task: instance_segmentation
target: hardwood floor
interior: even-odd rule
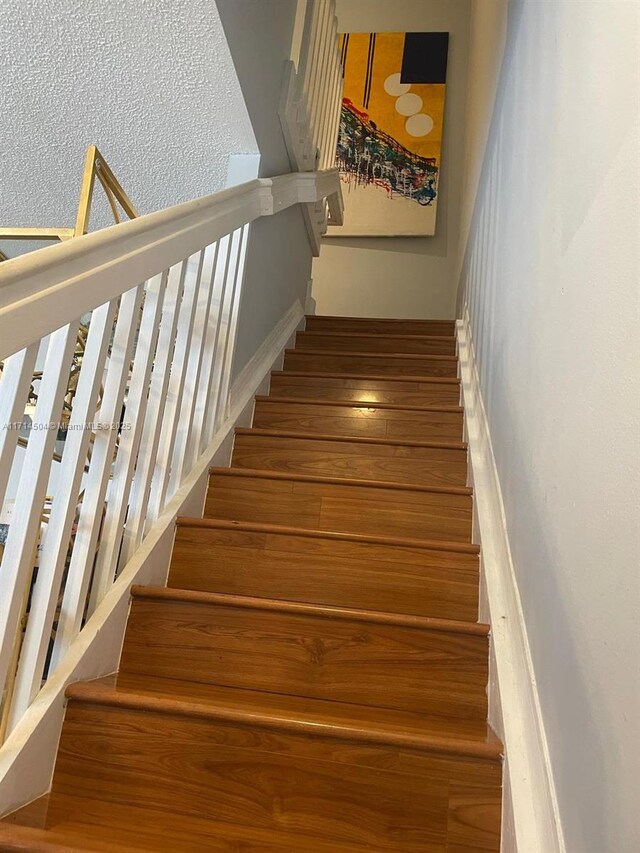
[[[46,799],[0,822],[0,851],[170,851],[174,853],[498,853],[500,845],[502,746],[486,722],[490,627],[478,623],[479,550],[471,541],[473,494],[469,487],[453,323],[446,321],[309,317],[281,371],[273,372],[269,396],[257,397],[252,429],[237,429],[230,469],[212,468],[204,518],[179,519],[167,587],[135,587],[118,675],[71,686],[51,793]]]

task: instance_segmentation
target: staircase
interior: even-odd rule
[[[0,851],[241,851],[245,853],[497,853],[500,846],[501,744],[487,724],[488,626],[478,623],[479,549],[471,544],[472,492],[469,488],[453,322],[309,317],[281,371],[273,372],[269,396],[257,396],[252,429],[237,429],[231,468],[212,470],[204,518],[180,519],[167,588],[135,587],[118,676],[71,686],[51,795],[0,823]]]

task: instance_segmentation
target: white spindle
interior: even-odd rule
[[[212,436],[218,427],[226,402],[222,396],[222,388],[224,380],[229,338],[231,329],[231,318],[236,286],[239,255],[242,239],[242,232],[240,228],[231,235],[228,251],[228,261],[226,271],[225,291],[220,309],[220,329],[215,360],[214,384],[209,421]]]
[[[52,658],[52,669],[56,666],[81,628],[103,518],[105,497],[113,463],[117,432],[114,425],[120,422],[125,391],[129,375],[143,292],[143,286],[139,286],[124,293],[120,301],[100,410],[97,415],[102,428],[96,430],[91,460],[84,484],[84,495],[80,511],[75,542],[71,557]]]
[[[19,436],[19,429],[17,425],[23,422],[26,402],[32,380],[40,342],[36,342],[21,351],[11,356],[5,361],[0,384],[0,510],[2,506]]]
[[[114,302],[96,308],[92,314],[71,414],[49,519],[43,539],[37,579],[34,587],[11,710],[9,729],[18,721],[39,689],[49,646],[52,627],[78,503],[91,432],[87,425],[94,419],[106,355],[113,326],[115,311]]]
[[[124,417],[126,427],[121,431],[117,455],[111,479],[108,486],[105,517],[99,550],[95,566],[89,604],[88,615],[92,614],[97,605],[108,591],[115,578],[132,479],[142,432],[148,397],[150,375],[154,358],[167,279],[164,273],[150,280],[147,286],[128,392]]]
[[[185,261],[186,268],[183,298],[179,308],[178,326],[173,359],[162,421],[162,426],[148,508],[147,525],[157,518],[163,510],[167,498],[172,496],[168,493],[174,444],[180,415],[193,328],[204,253],[200,252]]]
[[[317,150],[319,125],[321,120],[320,107],[322,96],[325,57],[327,53],[328,41],[329,3],[325,0],[319,0],[320,5],[319,16],[319,29],[318,48],[314,60],[314,69],[309,94],[309,106],[311,139],[313,144],[314,154]]]
[[[168,282],[164,300],[155,360],[153,365],[146,413],[131,494],[129,512],[125,528],[121,560],[122,564],[127,562],[141,542],[144,534],[151,485],[162,428],[162,418],[171,369],[171,363],[173,356],[180,303],[182,298],[186,263],[182,262],[173,266],[168,272]]]
[[[321,168],[330,169],[335,159],[335,150],[336,140],[332,134],[336,104],[340,97],[339,86],[341,78],[341,72],[340,57],[337,45],[338,41],[337,30],[337,20],[334,16],[331,26],[330,51],[328,81],[325,102],[323,106],[323,126],[321,142],[322,155]]]
[[[227,255],[228,237],[216,244],[214,266],[212,272],[211,303],[206,325],[200,384],[200,390],[196,397],[190,443],[187,453],[186,463],[192,467],[208,443],[208,438],[205,434],[205,426],[207,411],[211,403],[215,356],[219,331],[220,307],[222,303],[222,293],[225,279],[224,272],[227,261]]]
[[[329,1],[325,0],[322,21],[322,33],[321,50],[318,62],[316,88],[314,98],[313,136],[315,149],[321,149],[322,143],[321,130],[325,115],[326,91],[328,87],[329,68],[331,49],[333,45],[331,39],[331,7]]]
[[[215,323],[215,334],[212,346],[213,358],[213,364],[207,396],[207,403],[204,415],[204,425],[201,443],[201,452],[210,441],[215,431],[216,408],[219,396],[219,391],[221,379],[222,359],[224,350],[223,323],[232,258],[233,234],[220,241],[219,260],[215,278],[215,289],[219,296],[219,300],[216,304],[217,312]]]
[[[298,67],[298,77],[300,84],[300,96],[303,101],[307,99],[313,67],[313,56],[317,35],[319,4],[318,0],[308,0],[306,16],[301,47],[300,61]]]
[[[194,413],[197,398],[200,391],[201,376],[205,351],[207,325],[210,311],[213,289],[213,275],[217,253],[217,244],[206,248],[203,253],[201,277],[187,367],[181,414],[176,435],[168,493],[173,494],[180,486],[184,476],[191,466],[191,461],[193,441]]]
[[[51,334],[33,422],[23,463],[15,507],[0,568],[2,579],[3,594],[0,600],[0,690],[5,685],[16,641],[24,601],[34,565],[46,490],[64,397],[67,391],[71,361],[76,343],[79,321],[75,321]]]
[[[246,244],[248,236],[248,225],[240,229],[234,272],[233,287],[229,302],[228,317],[228,325],[222,370],[222,378],[218,397],[215,430],[219,427],[229,412],[229,394],[233,364],[233,358],[235,350],[242,284],[246,251]]]

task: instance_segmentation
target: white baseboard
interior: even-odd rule
[[[231,391],[229,414],[190,475],[152,527],[141,546],[98,607],[58,668],[0,749],[0,816],[6,815],[49,791],[64,711],[66,686],[72,682],[97,678],[117,670],[130,604],[130,589],[133,584],[164,584],[170,562],[177,516],[201,515],[206,495],[209,468],[213,465],[226,465],[230,462],[235,427],[251,425],[254,395],[268,389],[270,371],[281,367],[285,348],[304,320],[304,310],[300,301],[296,301],[235,380]]]
[[[505,743],[504,790],[502,844],[502,853],[566,853],[559,816],[550,760],[524,619],[512,559],[501,491],[475,360],[468,315],[457,323],[458,349],[465,419],[466,438],[469,444],[470,477],[474,490],[474,540],[482,547],[481,618],[491,624],[491,652],[489,698],[490,723]]]

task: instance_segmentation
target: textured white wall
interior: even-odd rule
[[[319,314],[342,314],[356,316],[453,318],[455,314],[456,288],[455,271],[458,254],[464,149],[468,49],[471,0],[336,0],[340,31],[449,31],[450,39],[438,218],[435,236],[420,238],[330,238],[324,239],[322,254],[313,264],[313,293]]]
[[[86,145],[96,143],[142,214],[221,189],[225,183],[228,155],[258,150],[214,0],[82,0],[3,0],[0,15],[0,82],[2,121],[0,125],[0,222],[4,225],[73,225]],[[99,190],[96,194],[96,225],[106,225],[111,221]],[[2,244],[11,255],[17,253],[20,245]]]
[[[505,59],[465,265],[462,301],[469,312],[481,385],[506,512],[506,523],[532,655],[568,853],[629,853],[640,850],[637,786],[640,746],[637,727],[640,716],[640,513],[640,421],[639,212],[639,8],[635,2],[511,0]]]

